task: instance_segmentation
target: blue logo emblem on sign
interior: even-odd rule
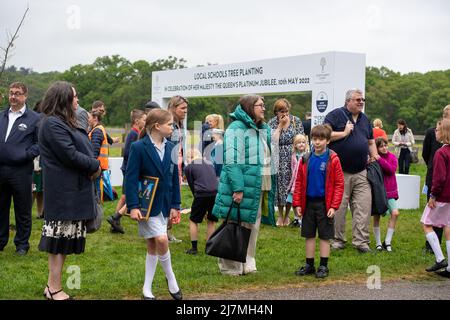
[[[316,104],[317,110],[321,113],[322,113],[327,109],[328,103],[328,97],[326,93],[322,91],[323,92],[319,92],[319,93],[316,100]]]

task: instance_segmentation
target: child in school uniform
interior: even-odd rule
[[[310,274],[315,274],[316,278],[325,278],[329,275],[328,260],[330,252],[330,244],[329,240],[334,238],[334,216],[335,212],[340,206],[344,191],[344,176],[339,159],[336,153],[327,147],[330,142],[332,130],[329,125],[316,125],[311,132],[311,139],[313,148],[312,152],[307,154],[301,158],[295,182],[295,188],[293,196],[293,205],[298,215],[303,217],[302,222],[301,236],[306,238],[306,264],[295,272],[296,275],[303,276]],[[320,264],[316,272],[314,265],[316,234],[317,230],[320,241]]]
[[[189,220],[190,235],[192,247],[186,251],[187,254],[196,255],[198,252],[197,246],[198,242],[198,224],[201,223],[206,215],[207,219],[207,234],[206,241],[215,230],[215,223],[219,220],[212,213],[217,192],[218,182],[214,167],[211,162],[204,159],[199,151],[196,149],[193,153],[192,162],[185,167],[185,173],[189,187],[194,197],[191,209],[190,222]]]
[[[111,225],[111,232],[125,233],[121,225],[120,220],[127,210],[125,202],[126,186],[125,188],[126,178],[126,171],[129,154],[132,143],[138,140],[140,133],[145,126],[146,119],[146,115],[144,111],[137,109],[133,109],[130,115],[132,126],[129,134],[127,135],[125,145],[123,158],[123,162],[121,168],[123,174],[122,195],[117,204],[116,208],[116,212],[111,216],[107,218],[107,222]]]
[[[381,168],[383,173],[383,179],[388,201],[388,210],[386,213],[390,213],[390,218],[385,240],[383,243],[381,242],[380,227],[380,215],[373,215],[373,230],[376,242],[376,250],[379,251],[385,250],[391,253],[392,249],[391,243],[399,213],[397,201],[399,197],[398,192],[396,176],[395,174],[398,164],[396,156],[392,153],[388,151],[388,140],[384,137],[380,137],[375,140],[378,153],[375,157]]]
[[[450,268],[444,256],[438,239],[433,227],[443,227],[446,240],[447,257],[450,258],[450,145],[450,119],[443,119],[438,124],[436,130],[436,140],[444,144],[438,151],[436,151],[433,161],[433,170],[432,187],[429,201],[423,213],[421,220],[426,237],[435,255],[436,263],[432,266],[426,269],[427,272],[436,272],[445,277],[450,277]]]
[[[299,134],[294,137],[293,142],[293,152],[291,158],[291,166],[292,176],[287,190],[291,190],[290,191],[287,196],[286,203],[292,204],[293,199],[292,196],[294,192],[295,186],[295,181],[298,168],[300,160],[303,156],[308,150],[308,140],[305,134]],[[297,213],[294,209],[294,219],[289,226],[294,227],[301,227],[301,217],[297,215]]]
[[[155,297],[152,292],[152,284],[158,261],[162,266],[168,285],[170,295],[176,300],[182,300],[182,294],[172,269],[171,257],[167,233],[167,225],[168,219],[178,218],[181,202],[178,169],[177,163],[172,161],[172,156],[174,144],[165,138],[172,134],[173,117],[167,110],[159,109],[153,109],[148,113],[145,126],[140,135],[140,140],[132,144],[128,161],[126,175],[126,203],[132,219],[138,221],[139,235],[147,240],[147,251],[145,273],[145,280],[143,288],[143,300],[154,300]],[[150,217],[147,221],[143,218],[145,214],[140,211],[139,182],[143,180],[143,176],[149,176],[159,178],[150,213]]]

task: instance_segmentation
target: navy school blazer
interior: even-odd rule
[[[180,193],[180,189],[177,163],[172,161],[172,155],[175,145],[168,140],[165,146],[165,152],[163,161],[161,161],[156,149],[147,134],[145,137],[133,143],[131,147],[127,165],[125,186],[126,190],[126,201],[128,212],[135,208],[140,208],[138,193],[138,184],[141,176],[149,176],[158,177],[159,180],[150,214],[150,216],[156,216],[161,213],[167,218],[170,214],[170,209],[180,209],[181,200]],[[178,151],[174,159],[178,160]]]
[[[0,113],[0,166],[7,166],[13,168],[15,173],[21,172],[32,175],[33,169],[33,159],[39,155],[38,138],[38,133],[41,117],[42,116],[27,108],[25,110],[24,114],[15,121],[13,125],[9,136],[7,142],[5,142],[5,138],[9,120],[8,114],[9,112],[9,107]]]

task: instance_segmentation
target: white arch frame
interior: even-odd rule
[[[322,123],[327,113],[336,108],[344,105],[346,90],[353,88],[358,88],[365,91],[365,54],[332,51],[320,53],[239,63],[153,72],[152,77],[152,100],[157,102],[165,108],[171,96],[180,95],[187,97],[213,97],[242,95],[247,93],[264,94],[311,92],[312,120],[312,126]]]

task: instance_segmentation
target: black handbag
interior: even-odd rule
[[[103,218],[103,208],[97,196],[95,194],[94,197],[94,203],[95,217],[92,219],[86,220],[86,232],[89,233],[93,233],[99,230],[101,227],[102,222]]]
[[[413,147],[411,152],[410,153],[410,162],[413,163],[418,163],[419,161],[418,152],[418,148],[414,147]]]
[[[237,208],[237,222],[229,220],[229,217],[234,204],[232,204],[224,221],[213,233],[207,241],[205,250],[206,254],[217,257],[245,263],[246,261],[247,252],[251,231],[252,230],[241,225],[240,214],[240,207],[238,203]]]

